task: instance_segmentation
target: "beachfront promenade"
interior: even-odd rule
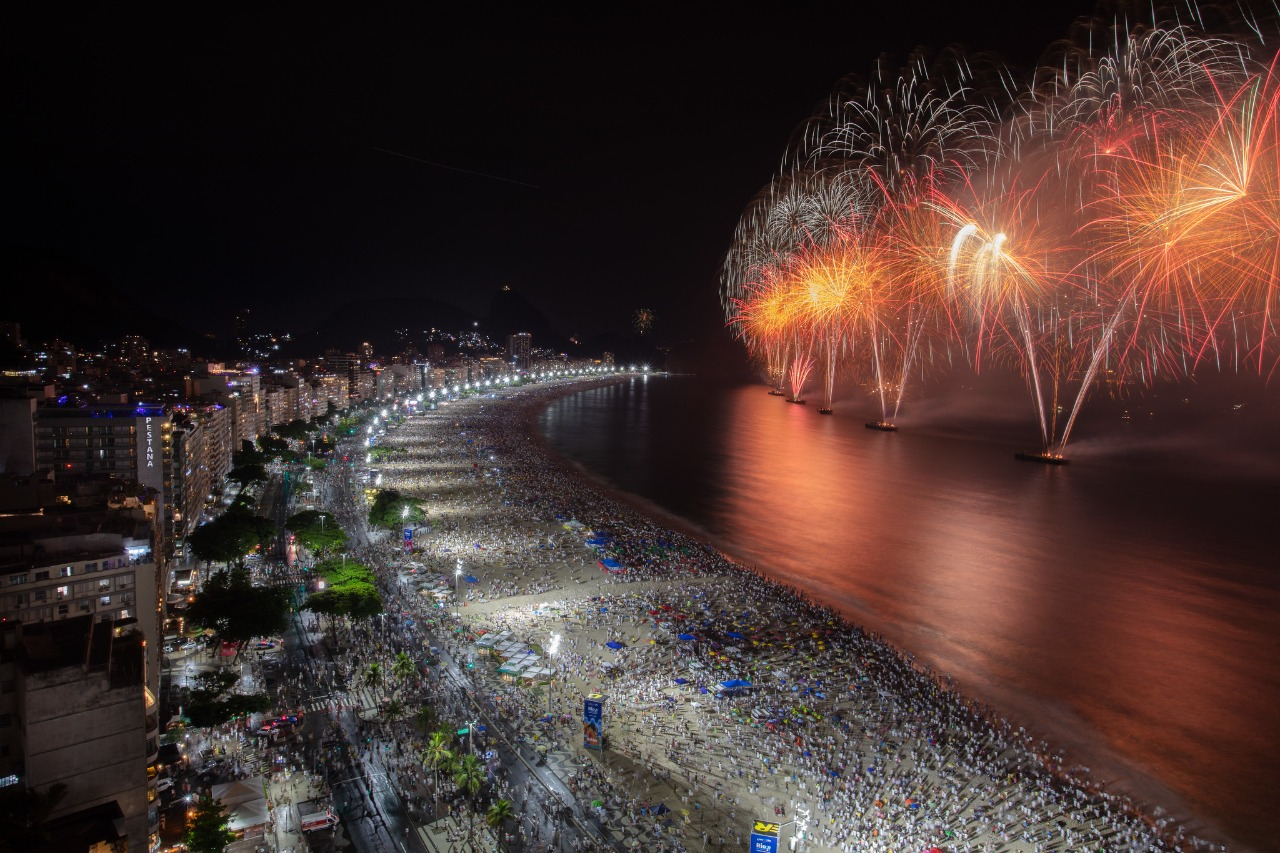
[[[946,679],[803,596],[730,561],[709,546],[653,520],[561,465],[532,433],[533,416],[559,388],[506,389],[498,397],[455,400],[407,419],[377,442],[393,452],[378,464],[384,485],[419,500],[428,520],[414,535],[415,554],[406,555],[399,536],[372,537],[361,549],[366,562],[386,571],[387,610],[413,622],[448,652],[449,678],[468,677],[472,702],[504,723],[505,736],[532,762],[543,750],[581,820],[589,821],[606,845],[651,850],[746,850],[753,819],[783,823],[783,837],[803,829],[803,851],[1091,851],[1216,849],[1172,822],[1103,789],[1025,730],[957,694]],[[603,696],[606,750],[583,749],[583,699]],[[560,795],[528,790],[509,792],[520,814],[529,799],[529,843],[565,843],[539,827],[532,807]],[[438,604],[440,588],[456,588],[461,595]],[[428,772],[415,774],[415,787],[429,787]],[[614,560],[622,571],[602,570],[601,557]],[[548,654],[555,634],[562,637],[556,655]]]

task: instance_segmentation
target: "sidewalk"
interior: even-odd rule
[[[300,830],[297,804],[321,796],[320,789],[312,785],[305,772],[283,772],[273,774],[268,778],[267,789],[274,829],[269,835],[274,835],[277,851],[303,851],[308,848]]]
[[[419,836],[428,849],[434,853],[492,850],[497,848],[497,840],[492,830],[487,826],[482,818],[477,817],[474,822],[470,846],[466,842],[467,820],[460,820],[454,816],[437,819],[431,824],[417,827]],[[448,839],[452,836],[462,840],[452,841]]]

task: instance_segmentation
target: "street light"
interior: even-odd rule
[[[548,650],[552,665],[551,684],[549,685],[547,694],[548,700],[548,714],[551,714],[551,689],[554,684],[555,668],[555,656],[560,643],[561,637],[558,633],[551,634],[551,641]]]
[[[459,560],[459,566],[455,572],[455,598],[460,597],[459,588],[459,580],[462,574],[462,571]]]

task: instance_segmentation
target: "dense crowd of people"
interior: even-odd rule
[[[1191,850],[1212,847],[1160,813],[1149,814],[1123,796],[1103,790],[1026,730],[958,694],[946,679],[825,607],[634,509],[554,458],[535,436],[531,421],[549,392],[519,389],[502,398],[456,402],[408,419],[380,442],[392,451],[379,465],[386,486],[416,499],[427,514],[408,555],[397,537],[375,541],[364,558],[386,572],[390,609],[430,631],[458,659],[479,660],[473,672],[488,709],[510,722],[516,743],[533,743],[581,759],[583,696],[605,695],[608,747],[600,759],[578,767],[572,780],[582,812],[667,849],[741,847],[755,817],[798,822],[808,850],[885,851],[932,847],[970,851]],[[505,631],[545,658],[551,633],[564,636],[551,681],[500,675],[491,651],[474,645],[478,636]],[[370,635],[358,660],[384,659],[394,648]],[[408,759],[396,769],[417,797],[426,782]],[[419,583],[461,592],[442,609]],[[444,696],[445,713],[467,714],[460,698]],[[606,573],[597,561],[613,559],[622,570]]]

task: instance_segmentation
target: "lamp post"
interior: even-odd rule
[[[459,581],[462,575],[462,571],[459,560],[459,565],[455,572],[455,598],[460,597],[459,586]]]
[[[549,655],[551,659],[551,678],[547,693],[548,701],[548,714],[551,714],[552,688],[554,684],[555,668],[555,657],[561,638],[558,633],[551,634],[551,641],[548,650]]]

